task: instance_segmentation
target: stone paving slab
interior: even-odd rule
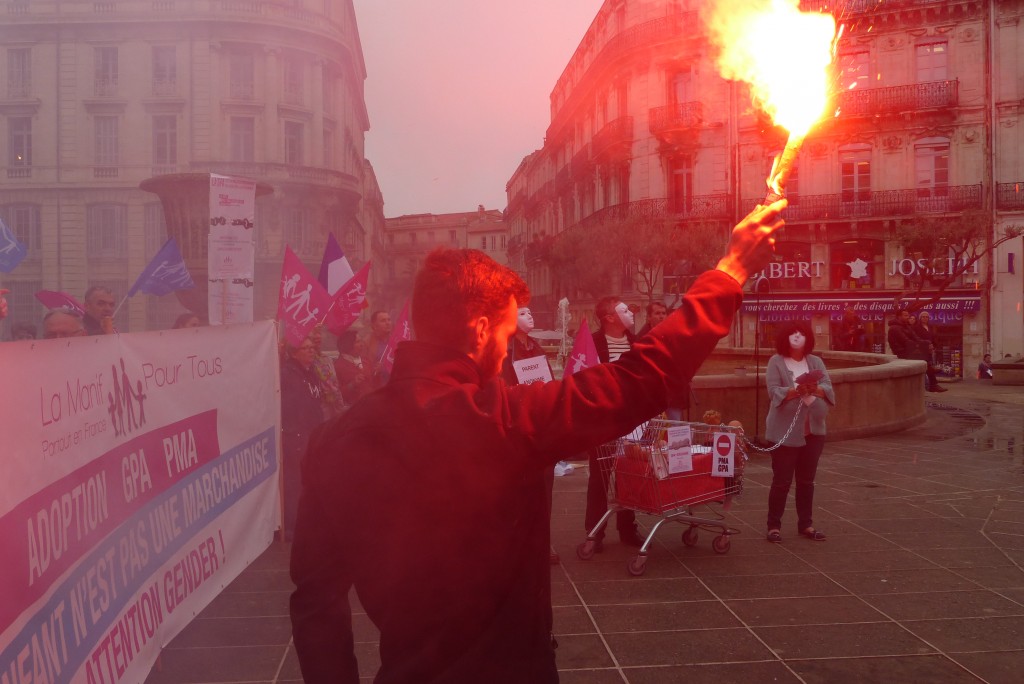
[[[783,524],[784,544],[772,545],[762,539],[771,461],[756,452],[747,466],[744,492],[727,511],[715,510],[736,531],[728,555],[711,551],[712,531],[701,531],[695,547],[682,545],[680,524],[662,525],[651,546],[646,575],[629,577],[625,566],[635,553],[609,534],[604,552],[585,562],[575,558],[575,546],[582,540],[587,468],[584,462],[569,476],[556,479],[551,538],[563,561],[552,569],[552,597],[561,681],[567,684],[627,684],[793,682],[838,684],[887,681],[906,682],[1018,684],[1024,667],[1024,390],[968,380],[951,384],[941,399],[929,397],[927,422],[895,435],[826,444],[816,490],[815,524],[829,534],[828,542],[817,543],[797,537],[791,499]],[[288,623],[288,546],[274,543],[167,647],[147,684],[280,683],[301,681]],[[370,683],[379,664],[376,629],[354,600],[354,630],[362,680]],[[639,515],[648,530],[654,519]]]

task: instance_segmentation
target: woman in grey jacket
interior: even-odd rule
[[[795,500],[798,518],[797,530],[801,535],[816,541],[825,541],[825,534],[813,527],[812,514],[814,480],[826,433],[826,417],[835,400],[831,382],[822,359],[813,355],[814,337],[809,325],[801,321],[795,321],[782,326],[776,339],[777,354],[771,357],[767,365],[766,379],[770,402],[766,425],[766,439],[780,444],[772,453],[773,479],[769,494],[767,522],[767,541],[781,543],[781,521],[791,483],[796,480]]]

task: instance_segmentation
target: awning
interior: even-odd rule
[[[887,296],[881,292],[875,291],[869,295],[840,292],[825,292],[811,296],[791,294],[770,295],[762,293],[760,298],[751,293],[746,293],[741,309],[742,313],[749,314],[760,313],[759,319],[763,321],[779,321],[791,319],[806,319],[816,315],[828,315],[832,321],[841,319],[847,305],[853,305],[856,313],[865,321],[882,321],[892,317],[893,311],[893,295]],[[962,320],[964,315],[980,312],[981,296],[978,291],[946,291],[939,300],[924,307],[935,323],[944,323]],[[929,299],[934,293],[922,293],[922,299]]]

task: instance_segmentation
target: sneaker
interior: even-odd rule
[[[640,548],[646,539],[638,533],[636,528],[634,527],[628,530],[621,530],[619,533],[620,540],[625,545]]]
[[[565,476],[571,474],[574,470],[574,466],[566,461],[559,461],[554,467],[554,476],[559,477]]]

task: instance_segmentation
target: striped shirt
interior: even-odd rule
[[[631,348],[628,338],[624,336],[620,338],[612,337],[606,334],[605,336],[608,348],[609,361],[614,363],[623,354],[629,351]]]

